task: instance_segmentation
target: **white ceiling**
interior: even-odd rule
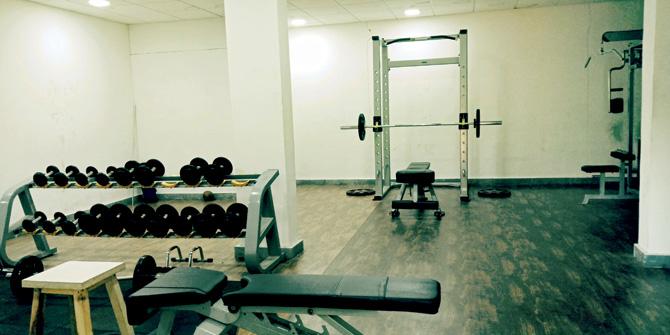
[[[412,7],[422,10],[420,16],[431,16],[494,10],[500,10],[520,8],[613,1],[617,0],[288,0],[289,19],[298,18],[306,19],[308,25],[317,25],[395,19],[404,19],[404,9]],[[28,0],[35,2],[127,24],[133,24],[224,17],[224,0],[111,0],[111,6],[103,9],[96,8],[87,4],[87,0]]]

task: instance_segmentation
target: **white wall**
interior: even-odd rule
[[[617,62],[613,56],[596,56],[603,31],[641,28],[642,10],[636,1],[615,2],[491,12],[402,20],[336,25],[291,29],[290,36],[297,179],[328,179],[373,178],[374,165],[372,137],[363,143],[358,141],[355,131],[339,131],[339,125],[354,124],[358,113],[372,114],[370,37],[375,34],[386,38],[454,33],[465,27],[469,32],[469,80],[470,110],[480,107],[486,120],[503,119],[504,126],[484,128],[480,139],[471,138],[470,176],[478,177],[586,177],[580,170],[582,164],[613,163],[608,152],[623,145],[626,138],[625,114],[607,114],[606,70]],[[140,152],[142,158],[154,156],[164,159],[175,169],[195,155],[228,155],[243,169],[244,163],[235,161],[235,151],[245,148],[231,148],[226,128],[230,117],[225,48],[225,29],[223,20],[200,20],[174,23],[131,26],[130,30]],[[391,122],[457,122],[458,69],[451,66],[392,70],[391,76]],[[399,169],[414,160],[429,160],[440,178],[457,177],[457,132],[452,128],[392,129],[392,170]],[[391,47],[391,58],[438,57],[456,54],[455,42],[429,42]],[[249,124],[249,138],[263,140],[263,134]],[[595,56],[586,70],[583,65],[589,55]],[[160,130],[150,124],[155,120],[163,120]]]
[[[29,179],[35,171],[43,171],[47,165],[53,164],[63,168],[71,163],[83,168],[87,165],[102,167],[121,164],[133,156],[134,140],[128,34],[127,26],[24,1],[1,0],[0,7],[0,111],[2,118],[0,125],[0,156],[3,162],[0,174],[0,190],[4,191],[21,181]],[[102,191],[45,191],[35,190],[33,194],[39,210],[49,213],[55,210],[67,211],[89,207],[95,202],[126,196],[128,192]]]
[[[388,38],[456,33],[461,29],[469,29],[469,76],[470,112],[481,107],[484,119],[505,121],[503,127],[484,127],[481,139],[471,138],[470,177],[583,177],[580,165],[612,162],[608,152],[624,145],[618,138],[625,139],[624,114],[607,114],[606,68],[616,63],[614,57],[596,57],[603,31],[641,28],[640,7],[632,2],[609,3],[489,12],[409,20],[377,22],[294,29],[291,34],[297,161],[297,173],[299,179],[346,178],[373,178],[374,167],[372,138],[359,143],[355,131],[339,131],[338,125],[355,124],[357,114],[363,111],[370,120],[372,115],[370,35]],[[391,123],[458,122],[458,68],[454,66],[393,69],[390,74]],[[413,161],[431,161],[438,176],[455,178],[458,174],[458,132],[453,128],[408,128],[391,130],[392,171],[401,168]],[[446,41],[392,45],[389,50],[391,60],[457,56],[456,43]],[[583,68],[589,54],[595,55],[588,69]]]
[[[225,22],[220,19],[209,19],[166,23],[135,25],[130,26],[132,72],[137,112],[137,127],[140,159],[159,158],[166,164],[167,174],[177,174],[180,167],[197,155],[209,160],[221,155],[229,157],[236,164],[231,132],[233,128],[245,128],[245,125],[234,125],[231,120],[225,33]],[[237,167],[236,173],[244,172]]]
[[[668,94],[670,90],[670,22],[666,19],[670,11],[670,3],[666,1],[646,0],[645,5],[643,72],[642,131],[642,139],[639,240],[636,246],[646,256],[663,255],[667,258],[670,253],[670,209],[667,203],[667,190],[670,186],[670,175],[668,167],[670,163],[670,151],[667,146],[670,141],[670,98]],[[666,267],[670,267],[670,262],[664,261]]]

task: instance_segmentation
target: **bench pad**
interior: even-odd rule
[[[620,150],[610,151],[610,156],[617,159],[624,161],[632,161],[636,159],[635,155],[626,151]]]
[[[318,308],[415,312],[419,313],[434,314],[438,312],[440,303],[440,283],[434,280],[404,279],[384,277],[354,276],[298,275],[259,274],[243,276],[241,290],[226,293],[222,296],[224,303],[229,306],[272,306]]]
[[[619,167],[615,165],[585,165],[581,167],[581,171],[588,173],[602,173],[600,172],[609,173],[614,173],[619,172]]]
[[[397,171],[396,174],[396,180],[398,183],[402,183],[424,185],[428,185],[433,183],[435,179],[434,171],[429,170],[430,164],[429,162],[412,162],[406,169]]]

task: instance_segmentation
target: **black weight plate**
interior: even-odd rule
[[[85,171],[87,175],[91,175],[93,176],[98,174],[98,170],[94,167],[92,166],[88,166]]]
[[[163,176],[165,173],[165,168],[163,164],[163,163],[156,159],[149,159],[145,164],[152,172],[153,175],[157,177]]]
[[[83,211],[77,211],[76,213],[75,211],[74,218],[75,220],[79,218],[81,215],[85,215],[86,213]]]
[[[100,173],[96,175],[95,179],[97,184],[101,185],[102,186],[106,186],[110,184],[110,180],[108,176],[102,173]]]
[[[222,168],[222,172],[224,176],[226,176],[230,175],[233,171],[233,166],[231,161],[224,157],[216,157],[218,158],[214,159],[213,164]]]
[[[188,185],[195,186],[200,182],[202,176],[200,170],[194,165],[184,165],[180,170],[179,174],[182,181]]]
[[[202,213],[204,215],[212,217],[221,217],[225,216],[226,212],[224,208],[221,206],[217,204],[208,204],[203,208]]]
[[[89,212],[94,218],[99,219],[103,217],[104,215],[108,210],[107,206],[106,206],[102,204],[96,204],[91,207],[91,208]]]
[[[66,235],[73,236],[75,235],[77,231],[77,227],[76,226],[72,221],[66,220],[61,222],[60,223],[60,227],[61,229]]]
[[[47,185],[48,183],[48,178],[44,173],[38,172],[33,175],[33,181],[35,185],[42,187]]]
[[[54,215],[54,222],[57,221],[58,221],[59,224],[67,219],[66,215],[60,212],[55,212]]]
[[[179,220],[179,213],[172,205],[164,204],[159,206],[156,210],[157,221],[164,223],[168,229],[173,227]]]
[[[367,196],[374,195],[375,193],[375,191],[371,189],[354,189],[346,191],[346,195],[351,196]]]
[[[206,238],[210,238],[216,235],[216,232],[218,229],[217,221],[215,217],[210,217],[203,215],[197,215],[193,221],[193,229],[197,235]]]
[[[127,170],[123,168],[118,168],[120,169],[116,169],[112,175],[112,178],[121,186],[128,186],[132,184],[133,179],[131,173]]]
[[[25,231],[30,233],[34,232],[37,228],[37,225],[31,221],[33,220],[31,219],[24,219],[22,222],[22,227]]]
[[[224,172],[225,172],[221,166],[215,165],[211,165],[205,169],[203,173],[204,176],[207,181],[210,185],[220,185],[224,182],[225,178],[225,176]]]
[[[11,292],[19,303],[29,303],[32,299],[33,293],[33,289],[29,288],[22,288],[22,280],[40,272],[44,271],[44,267],[40,258],[30,255],[32,256],[25,256],[19,260],[13,269],[10,279],[10,284]]]
[[[96,220],[92,215],[86,214],[82,214],[78,219],[78,224],[80,229],[86,234],[91,236],[95,236],[99,234],[101,230],[102,224],[101,220]]]
[[[118,236],[122,233],[124,228],[132,218],[132,211],[126,206],[122,204],[115,204],[110,207],[106,214],[105,218],[102,224],[102,232],[107,235],[112,236]]]
[[[190,235],[193,229],[193,223],[197,217],[198,216],[194,217],[190,220],[186,220],[180,219],[172,228],[175,233],[179,236],[184,237],[186,237]]]
[[[51,173],[52,175],[60,171],[59,170],[56,166],[51,165],[46,168],[46,170],[47,174]]]
[[[209,166],[209,165],[205,159],[198,157],[196,157],[192,159],[189,164],[193,166],[201,168],[205,168]]]
[[[133,216],[132,216],[125,220],[123,224],[123,228],[132,236],[137,237],[141,237],[146,233],[148,220],[138,220]]]
[[[170,226],[169,228],[168,224],[162,221],[155,219],[148,219],[150,220],[146,221],[147,231],[153,236],[158,238],[162,238],[166,236],[167,236]]]
[[[87,186],[89,182],[89,180],[88,176],[82,173],[79,173],[74,176],[74,179],[76,183],[76,184],[83,187],[83,186]]]
[[[476,131],[476,138],[479,138],[480,136],[481,123],[480,114],[480,109],[476,109],[476,114],[474,122],[474,127]]]
[[[44,220],[46,221],[41,221],[41,226],[44,232],[51,234],[55,232],[56,230],[56,225],[52,222],[48,220]]]
[[[61,187],[64,187],[68,185],[69,181],[69,179],[64,173],[60,172],[53,175],[53,180],[55,184]]]
[[[112,166],[108,166],[106,169],[106,173],[109,174],[115,171],[116,169],[116,167]]]
[[[233,203],[228,207],[227,212],[227,219],[224,225],[221,230],[226,236],[231,237],[238,237],[241,233],[244,228],[246,228],[248,209],[246,205],[239,203]]]
[[[358,135],[360,140],[363,141],[364,141],[366,133],[365,124],[365,117],[363,113],[361,113],[360,115],[359,113],[357,128],[358,126]]]
[[[135,267],[133,272],[132,283],[132,288],[133,292],[137,291],[151,282],[156,278],[157,271],[157,267],[155,259],[149,255],[142,255],[139,259]]]
[[[157,215],[156,214],[155,210],[150,205],[144,204],[140,204],[135,207],[135,208],[133,212],[135,219],[140,220],[148,220],[153,218]]]
[[[66,167],[65,172],[67,175],[71,175],[76,174],[80,172],[78,168],[75,166],[74,166],[71,165]]]
[[[478,195],[481,197],[488,198],[507,198],[511,196],[511,191],[507,189],[490,188],[488,189],[483,189],[478,191]]]
[[[140,165],[139,162],[138,162],[134,160],[129,160],[124,164],[124,168],[130,171],[131,170],[139,166]]]
[[[134,179],[142,186],[147,187],[152,187],[155,181],[155,175],[148,166],[142,165],[136,168],[133,172]]]
[[[187,219],[192,218],[201,213],[195,208],[190,206],[186,206],[181,210],[180,215],[183,219]]]

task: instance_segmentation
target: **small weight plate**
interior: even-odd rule
[[[231,161],[224,157],[218,157],[214,160],[212,165],[215,165],[221,167],[223,176],[227,176],[230,175],[233,171],[233,166]]]
[[[91,175],[97,175],[98,171],[95,167],[91,166],[88,166],[85,171],[86,171],[86,174]]]
[[[18,261],[12,271],[10,279],[10,284],[11,292],[19,303],[29,303],[32,299],[33,293],[33,289],[29,288],[22,288],[22,280],[40,272],[44,271],[44,267],[40,258],[30,255],[32,256],[25,256]]]
[[[73,236],[75,235],[77,231],[77,227],[76,226],[72,221],[66,220],[60,222],[60,227],[61,229],[66,235]]]
[[[129,186],[131,185],[133,180],[132,176],[129,171],[123,168],[120,168],[115,170],[112,176],[113,179],[121,186]]]
[[[200,182],[202,175],[201,171],[194,165],[184,165],[180,170],[179,174],[182,181],[188,185],[195,186]],[[207,167],[202,168],[206,169]]]
[[[67,219],[66,215],[60,212],[55,212],[54,215],[54,221],[58,221],[60,223],[66,220]]]
[[[346,195],[351,196],[367,196],[374,195],[375,193],[375,191],[371,189],[354,189],[346,191]]]
[[[165,173],[165,168],[163,164],[163,163],[156,159],[149,159],[145,164],[150,170],[153,175],[153,176],[158,177],[163,176]]]
[[[50,165],[52,166],[48,166],[46,169],[47,174],[51,173],[52,174],[59,172],[59,170],[56,166]]]
[[[100,173],[96,175],[95,179],[97,184],[98,184],[101,186],[106,186],[110,184],[110,180],[108,176],[102,173]]]
[[[79,173],[79,169],[75,166],[74,166],[71,165],[66,167],[65,171],[67,175],[71,175],[74,174]]]
[[[82,173],[79,173],[74,176],[74,179],[77,185],[83,187],[88,185],[89,181],[89,180],[88,176]]]
[[[189,165],[195,166],[196,167],[205,168],[209,165],[205,159],[199,157],[195,157],[190,161]]]
[[[511,191],[507,189],[491,188],[487,189],[483,189],[478,191],[478,196],[485,198],[507,198],[511,196]]]
[[[48,179],[44,173],[38,172],[33,175],[33,181],[35,185],[42,187],[47,185],[48,183]]]
[[[129,160],[124,164],[124,168],[128,170],[131,170],[139,166],[140,165],[139,162],[138,162],[134,160]]]
[[[51,234],[55,232],[56,230],[56,226],[51,221],[47,220],[43,221],[41,221],[41,226],[44,232]]]

